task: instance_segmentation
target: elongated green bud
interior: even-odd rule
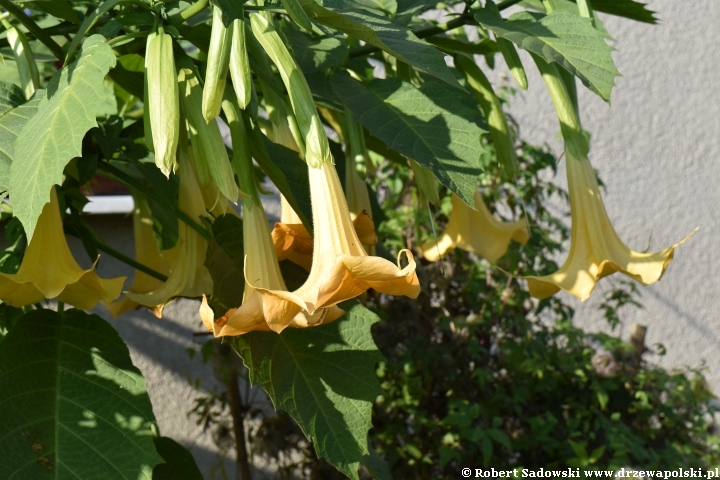
[[[305,140],[305,158],[309,165],[317,167],[323,162],[331,158],[328,141],[306,80],[287,48],[271,24],[262,16],[258,14],[250,14],[250,20],[253,33],[278,70],[287,90],[299,129]]]
[[[511,178],[517,167],[517,160],[514,147],[514,142],[505,117],[500,101],[487,78],[471,57],[458,54],[455,58],[455,65],[464,75],[472,92],[478,101],[488,124],[490,133],[495,147],[498,159],[505,173]]]
[[[35,61],[34,55],[31,49],[28,41],[23,32],[10,25],[6,20],[2,22],[7,29],[7,39],[14,55],[21,84],[25,94],[26,99],[30,99],[39,85],[39,75]]]
[[[207,60],[207,67],[202,97],[202,110],[203,116],[208,123],[217,117],[220,113],[223,94],[225,89],[230,59],[233,30],[232,24],[229,29],[223,24],[221,8],[213,7],[212,27]]]
[[[149,117],[151,128],[152,145],[155,152],[155,162],[159,169],[167,176],[177,169],[176,151],[178,147],[180,114],[177,77],[172,44],[172,38],[161,29],[156,36],[149,41],[146,58],[147,101],[145,107],[149,112]]]
[[[309,33],[312,33],[312,25],[311,21],[298,1],[299,0],[280,0],[283,6],[290,17],[295,23]]]
[[[231,136],[233,150],[232,167],[237,177],[243,191],[249,194],[250,198],[243,200],[243,208],[250,207],[256,205],[261,205],[252,170],[252,159],[248,134],[245,123],[242,117],[243,113],[240,109],[235,98],[230,92],[226,92],[222,105],[227,121]]]
[[[230,57],[230,74],[238,104],[243,109],[249,104],[252,98],[252,82],[246,45],[246,28],[243,20],[239,19],[233,21]]]
[[[154,151],[152,136],[152,131],[150,119],[150,111],[148,95],[147,68],[147,55],[146,53],[145,63],[144,90],[143,105],[144,103],[143,113],[144,135],[145,144],[149,151],[155,152]],[[146,43],[146,52],[148,52],[151,40],[158,34],[153,32],[148,35]]]
[[[228,155],[218,125],[216,121],[206,122],[202,112],[202,94],[201,87],[192,62],[188,56],[178,60],[179,70],[178,79],[188,126],[189,138],[193,147],[200,183],[206,185],[212,182],[223,196],[235,204],[240,193],[236,184]]]

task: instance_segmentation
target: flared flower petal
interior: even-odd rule
[[[166,281],[153,290],[143,293],[126,293],[129,299],[140,304],[153,308],[154,313],[160,318],[164,306],[176,297],[193,297],[198,298],[212,292],[212,280],[208,271],[204,264],[208,243],[199,233],[190,227],[184,222],[180,221],[178,227],[178,234],[177,257],[171,268],[171,272]],[[191,218],[198,221],[205,214],[205,206],[198,182],[186,151],[181,146],[178,150],[179,200],[179,208]]]
[[[303,312],[311,315],[323,308],[327,308],[359,295],[369,288],[392,295],[405,295],[415,299],[420,290],[412,254],[407,250],[403,250],[398,257],[398,266],[382,258],[368,256],[363,247],[353,226],[337,173],[329,158],[325,161],[312,162],[317,166],[308,167],[315,234],[313,245],[313,259],[308,279],[298,290],[291,292],[261,288],[256,288],[261,294],[266,321],[272,330],[280,332],[290,324],[298,313]],[[408,265],[401,269],[399,265],[401,255],[407,256]]]
[[[453,193],[452,198],[452,211],[444,233],[436,240],[430,241],[418,247],[419,252],[429,261],[436,261],[443,255],[456,247],[476,254],[492,262],[502,257],[506,252],[511,240],[523,244],[527,243],[529,236],[529,230],[527,222],[523,219],[512,222],[502,222],[492,215],[485,204],[479,191],[474,194],[475,211],[470,208]]]
[[[566,151],[566,163],[572,218],[571,246],[569,254],[563,266],[555,273],[544,276],[530,276],[526,277],[531,295],[538,298],[547,298],[562,289],[572,294],[581,300],[587,300],[599,279],[616,272],[624,273],[646,286],[660,280],[673,257],[675,249],[689,238],[693,232],[681,241],[658,252],[648,253],[633,251],[623,243],[617,234],[609,219],[600,195],[597,180],[592,166],[586,157],[574,158]]]
[[[14,274],[0,274],[0,300],[17,307],[36,303],[46,298],[54,298],[82,309],[93,308],[99,300],[112,301],[119,296],[126,277],[119,277],[111,279],[102,279],[94,272],[95,264],[89,269],[83,270],[73,258],[64,236],[56,192],[53,186],[49,203],[45,205],[39,217],[34,236],[27,248],[18,272]]]
[[[146,201],[141,196],[133,195],[135,207],[133,213],[133,221],[136,261],[164,275],[169,277],[171,273],[169,266],[174,264],[177,257],[177,247],[161,253],[153,231],[153,221],[150,209]],[[162,281],[143,272],[138,270],[128,291],[137,294],[145,294],[155,291],[163,285]],[[126,296],[116,301],[104,305],[114,318],[118,318],[121,314],[142,306]]]

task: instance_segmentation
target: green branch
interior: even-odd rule
[[[122,262],[127,264],[135,269],[164,282],[166,281],[168,277],[125,255],[106,244],[98,242],[97,245],[97,249],[104,252]]]
[[[0,0],[0,6],[5,9],[18,21],[24,26],[57,57],[61,62],[64,58],[64,53],[62,47],[57,43],[40,28],[37,23],[24,13],[23,9],[10,0]]]
[[[98,168],[104,171],[103,175],[136,190],[143,195],[173,210],[179,219],[195,230],[207,241],[211,241],[211,236],[204,227],[178,208],[172,206],[165,200],[150,189],[134,178],[111,164],[104,162],[98,162]]]

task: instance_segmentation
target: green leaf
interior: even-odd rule
[[[648,9],[646,4],[633,0],[592,0],[592,7],[594,10],[646,23],[653,24],[657,24],[657,19],[654,11]]]
[[[320,72],[325,72],[331,68],[344,64],[348,58],[349,49],[346,43],[342,37],[329,36],[319,37],[311,37],[292,28],[285,28],[282,32],[289,42],[295,59],[305,74]]]
[[[137,54],[129,54],[118,57],[116,66],[109,71],[110,78],[126,91],[140,99],[144,98],[144,66],[145,58]]]
[[[202,475],[191,453],[184,447],[169,437],[155,437],[153,440],[157,451],[167,463],[158,464],[153,470],[152,480],[203,480]]]
[[[80,21],[75,11],[67,0],[37,0],[39,1],[25,3],[24,6],[47,13],[56,17],[61,18],[70,22],[78,24]]]
[[[385,16],[394,16],[397,10],[398,6],[397,0],[323,0],[319,2],[323,7],[335,10],[350,10],[363,9],[368,10],[373,13]]]
[[[152,439],[155,422],[144,379],[132,362],[127,347],[112,326],[99,316],[72,309],[61,313],[45,309],[32,311],[21,318],[0,344],[0,419],[0,450],[4,459],[0,463],[0,478],[49,480],[114,478],[132,480],[151,479],[152,468],[163,460],[156,452]]]
[[[235,338],[235,347],[249,369],[251,382],[263,386],[276,407],[289,413],[313,443],[318,456],[325,458],[337,468],[350,477],[357,478],[357,469],[362,458],[369,453],[367,434],[372,425],[371,416],[373,402],[381,392],[375,373],[375,365],[383,358],[372,339],[370,328],[379,318],[361,305],[355,304],[352,308],[342,305],[348,312],[344,318],[327,325],[304,329],[287,329],[279,335],[271,332],[253,332]]]
[[[332,10],[321,6],[313,0],[300,0],[301,4],[312,20],[343,32],[378,48],[412,65],[418,69],[443,80],[452,85],[459,88],[459,84],[446,64],[442,53],[426,42],[416,37],[408,28],[398,25],[383,17],[377,16],[365,11],[343,10]]]
[[[388,463],[373,449],[371,445],[367,445],[370,453],[362,458],[361,463],[368,471],[373,479],[374,480],[392,480],[392,475]]]
[[[427,41],[435,46],[442,51],[452,55],[458,52],[471,54],[484,55],[493,54],[499,51],[498,44],[490,40],[484,39],[472,43],[464,42],[456,39],[439,36],[437,37],[428,37]]]
[[[36,112],[39,104],[45,94],[45,90],[37,90],[30,101],[24,102],[24,94],[20,88],[14,85],[15,93],[3,87],[0,91],[2,96],[0,102],[0,131],[4,132],[0,136],[0,194],[7,192],[10,179],[10,169],[15,156],[15,140],[28,121]]]
[[[479,23],[500,37],[508,39],[527,51],[538,55],[548,62],[555,62],[579,78],[591,90],[609,102],[614,80],[620,74],[615,67],[611,54],[614,49],[606,43],[604,34],[593,27],[589,19],[563,12],[554,13],[546,16],[537,13],[521,12],[513,15],[506,21],[499,18],[489,10],[481,9],[475,16]]]
[[[62,182],[63,169],[72,158],[81,156],[82,139],[87,131],[97,125],[96,113],[102,106],[105,99],[104,78],[110,68],[115,65],[115,56],[103,37],[98,34],[88,38],[77,61],[57,72],[48,85],[45,99],[40,102],[37,113],[25,124],[15,143],[15,158],[10,171],[9,193],[13,198],[14,213],[23,222],[29,241],[33,235],[37,219],[44,205],[49,202],[51,187]]]
[[[100,16],[114,8],[114,7],[123,0],[107,0],[101,4],[91,13],[86,16],[72,40],[65,50],[66,51],[65,66],[69,63],[78,47],[87,33],[96,23]],[[87,40],[89,41],[97,35],[94,35]],[[88,47],[83,47],[83,52],[86,48]]]
[[[245,281],[244,272],[243,222],[236,216],[232,214],[226,214],[217,218],[212,226],[213,238],[208,247],[205,264],[209,271],[213,281],[213,294],[211,300],[211,306],[216,313],[224,312],[233,307],[239,307],[242,301]]]
[[[466,92],[448,88],[442,83],[429,79],[419,88],[398,78],[377,79],[365,85],[343,74],[335,74],[332,80],[333,89],[348,107],[356,120],[365,126],[371,134],[381,140],[390,148],[416,161],[424,167],[430,169],[439,180],[469,205],[474,206],[474,194],[477,188],[477,177],[480,173],[479,158],[483,150],[479,137],[485,131],[478,126],[482,121],[475,99]]]

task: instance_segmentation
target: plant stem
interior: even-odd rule
[[[36,22],[24,13],[23,9],[10,0],[0,0],[0,6],[6,10],[17,20],[24,26],[41,42],[61,61],[64,59],[64,53],[62,47],[58,44],[39,27]]]
[[[171,25],[178,25],[182,23],[196,15],[206,8],[210,0],[198,0],[194,4],[170,17],[168,23]]]
[[[168,277],[125,255],[106,244],[98,242],[97,245],[97,249],[104,252],[122,262],[127,264],[135,269],[164,282],[166,281]]]
[[[134,32],[119,36],[109,40],[107,43],[111,46],[123,42],[123,41],[146,36],[149,34],[149,31],[143,31],[141,32]]]
[[[167,207],[172,209],[179,219],[195,230],[205,239],[211,241],[211,236],[204,227],[183,212],[177,207],[173,207],[151,190],[131,176],[111,164],[104,162],[99,162],[98,168],[104,170],[104,175],[110,178],[136,190],[145,196]]]
[[[425,38],[443,33],[454,29],[464,25],[474,23],[474,17],[467,15],[462,15],[446,23],[445,23],[412,31],[419,38]],[[352,49],[349,54],[349,58],[353,58],[371,54],[380,51],[378,47],[371,45],[364,45],[364,46]]]
[[[497,6],[500,11],[501,11],[512,6],[521,2],[523,0],[506,0],[502,2],[500,2]]]
[[[245,416],[245,408],[243,404],[240,392],[238,378],[238,373],[236,369],[231,369],[228,373],[229,377],[227,385],[229,406],[233,420],[233,426],[236,443],[236,458],[237,478],[240,480],[251,480],[251,475],[246,442],[245,437],[245,426],[244,422]]]

